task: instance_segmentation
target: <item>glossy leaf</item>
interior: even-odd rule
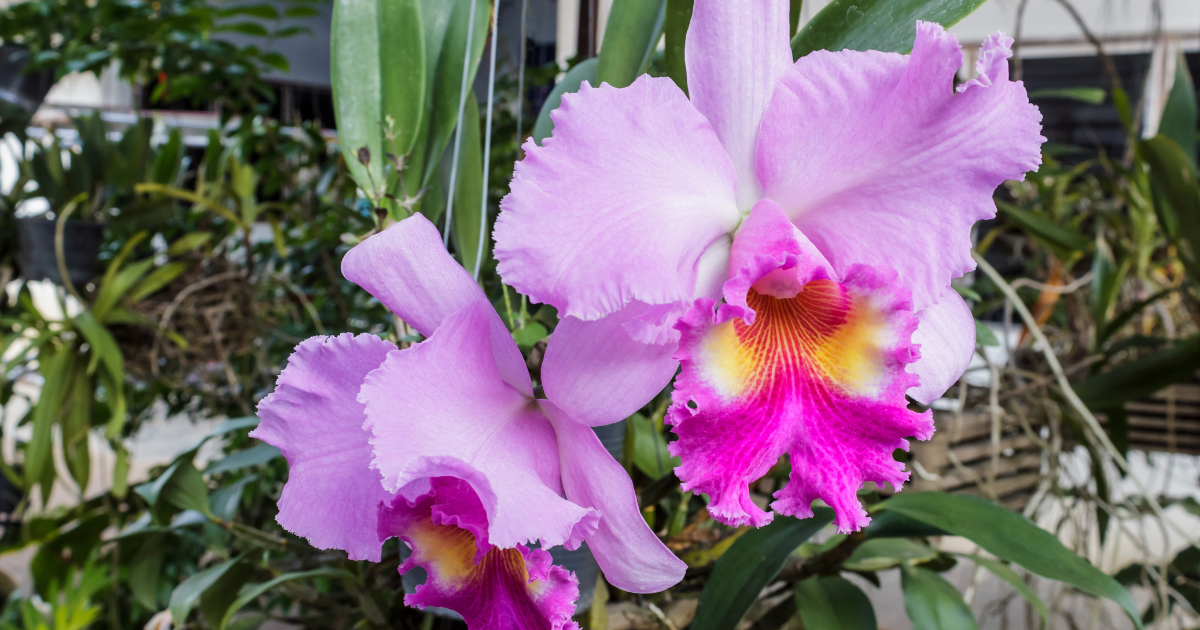
[[[793,59],[798,59],[815,50],[875,50],[905,53],[910,52],[915,38],[917,20],[932,21],[948,27],[958,22],[983,4],[985,0],[833,0],[800,30],[792,40]]]
[[[182,510],[195,510],[207,516],[212,516],[206,486],[200,473],[194,466],[189,457],[178,460],[156,479],[136,487],[135,491],[147,502],[162,521],[167,506],[173,506]]]
[[[664,40],[665,46],[663,59],[667,74],[686,95],[688,93],[685,57],[686,35],[693,12],[694,0],[667,0],[664,27]]]
[[[658,479],[673,470],[680,462],[679,457],[672,457],[668,451],[666,442],[653,420],[645,417],[640,414],[635,414],[628,419],[627,428],[632,433],[633,447],[633,462],[635,466],[648,476],[654,479]]]
[[[876,630],[877,624],[872,604],[864,592],[851,582],[839,576],[815,576],[795,584],[795,593],[797,608],[806,630]]]
[[[1110,370],[1090,377],[1075,388],[1077,394],[1090,408],[1106,408],[1118,406],[1126,402],[1148,396],[1174,383],[1189,379],[1200,367],[1200,336],[1193,336],[1170,347],[1122,364]]]
[[[478,104],[474,98],[468,98],[463,115],[462,137],[459,146],[459,161],[456,175],[452,222],[453,226],[452,236],[455,250],[461,263],[469,274],[474,271],[479,252],[480,238],[484,241],[484,256],[488,256],[487,243],[490,239],[485,225],[480,225],[487,220],[482,208],[483,196],[483,161]],[[441,171],[445,190],[449,187],[450,164],[455,140],[447,148]]]
[[[369,193],[381,192],[384,181],[382,168],[384,151],[379,123],[383,120],[382,83],[380,64],[379,17],[378,0],[335,0],[331,28],[331,84],[340,146],[351,174],[360,187]],[[359,158],[359,150],[367,149],[368,165],[363,165]]]
[[[1012,569],[1000,561],[975,554],[958,554],[963,557],[968,558],[978,565],[982,566],[1007,583],[1037,610],[1043,621],[1042,627],[1046,628],[1050,627],[1048,611],[1044,603],[1027,583]]]
[[[214,462],[205,469],[204,474],[212,475],[264,464],[282,455],[281,451],[276,447],[269,444],[261,443],[243,450],[234,452],[221,459]]]
[[[232,520],[236,512],[246,486],[258,480],[256,475],[248,475],[236,481],[215,491],[210,498],[210,507],[212,512],[216,517],[227,521]]]
[[[1180,50],[1176,59],[1176,68],[1173,85],[1166,101],[1158,129],[1158,133],[1176,142],[1181,148],[1193,166],[1197,165],[1197,122],[1198,116],[1195,85],[1188,69],[1186,58]]]
[[[377,33],[380,53],[381,121],[384,125],[390,116],[394,140],[383,145],[383,150],[401,156],[409,153],[418,137],[423,122],[426,81],[424,29],[421,17],[421,0],[381,0],[378,5],[379,19]]]
[[[899,494],[873,506],[870,512],[893,511],[971,540],[990,553],[1002,559],[1015,563],[1036,574],[1072,585],[1088,593],[1113,600],[1122,607],[1140,629],[1141,623],[1130,595],[1114,580],[1062,545],[1053,535],[1038,527],[1023,516],[989,501],[974,497],[935,492]]]
[[[577,92],[584,81],[588,81],[592,85],[597,85],[599,58],[591,58],[579,63],[569,71],[555,86],[549,94],[539,113],[533,129],[532,138],[537,144],[541,145],[544,139],[551,136],[554,126],[550,113],[557,109],[564,94]]]
[[[468,88],[467,101],[472,98],[471,89],[487,39],[491,8],[487,0],[454,0],[454,5],[445,33],[436,73],[437,78],[429,116],[430,124],[428,140],[429,144],[425,156],[425,171],[420,181],[428,183],[434,172],[457,124],[462,86]],[[468,52],[467,42],[469,33],[471,39],[465,84],[463,80],[464,54]],[[469,20],[473,2],[475,7],[473,27]]]
[[[866,541],[856,549],[843,565],[847,571],[874,572],[894,567],[902,563],[920,563],[932,560],[937,556],[937,552],[925,545],[905,538],[874,538]]]
[[[914,628],[925,630],[975,630],[977,626],[972,613],[955,587],[936,573],[926,569],[905,567],[901,575],[901,581],[905,603],[905,608]]]
[[[667,0],[613,0],[600,51],[597,75],[598,81],[620,88],[628,86],[641,74],[656,46],[663,30]]]
[[[791,553],[834,518],[832,510],[825,508],[814,508],[814,517],[802,520],[776,514],[774,519],[768,526],[746,532],[720,557],[702,592],[691,630],[722,630],[735,627],[756,600],[762,589],[774,579]]]

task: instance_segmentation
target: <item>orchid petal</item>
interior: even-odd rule
[[[737,173],[738,207],[747,210],[763,195],[755,169],[755,150],[760,123],[779,79],[792,64],[789,29],[789,3],[785,0],[696,0],[685,42],[685,58],[689,92],[692,103],[710,122],[732,160]]]
[[[626,471],[610,455],[594,432],[573,419],[553,403],[544,400],[541,405],[548,418],[552,421],[559,443],[563,484],[567,498],[578,505],[595,508],[601,515],[596,531],[587,537],[587,542],[609,583],[625,591],[644,593],[659,592],[677,583],[683,578],[686,567],[657,537],[641,515],[633,485]]]
[[[929,404],[938,398],[958,380],[966,370],[974,354],[976,337],[975,319],[969,308],[960,296],[951,287],[945,287],[937,303],[917,313],[919,325],[912,337],[913,343],[919,345],[920,358],[908,366],[908,371],[920,377],[920,385],[909,390],[908,395],[923,404]]]
[[[1040,163],[1040,116],[1021,83],[1008,81],[1007,64],[996,61],[1010,54],[1004,39],[989,39],[982,54],[988,58],[985,78],[956,96],[952,82],[963,56],[955,38],[936,24],[920,22],[911,56],[877,52],[817,51],[799,60],[783,77],[762,120],[757,153],[758,172],[766,196],[774,200],[842,275],[854,263],[891,267],[911,290],[917,311],[932,305],[950,280],[974,268],[969,235],[973,222],[994,216],[993,190],[1006,179],[1020,179]]]
[[[668,384],[678,369],[678,363],[672,358],[676,344],[644,344],[632,339],[618,314],[593,322],[587,322],[571,317],[561,320],[549,341],[541,369],[542,383],[547,397],[575,421],[591,426],[605,425],[624,419],[646,404]]]
[[[855,494],[865,480],[898,487],[909,476],[891,456],[895,448],[907,448],[906,436],[928,439],[933,431],[932,416],[908,411],[904,394],[918,379],[903,370],[917,355],[909,340],[917,322],[904,289],[895,283],[895,274],[862,266],[850,267],[840,283],[830,279],[812,279],[795,297],[782,299],[750,290],[746,304],[757,314],[752,325],[740,318],[713,320],[711,301],[701,300],[678,327],[683,331],[678,357],[682,365],[668,419],[679,439],[668,446],[682,461],[676,472],[685,489],[709,494],[709,512],[724,524],[762,526],[773,518],[751,502],[747,486],[767,472],[784,452],[790,454],[792,473],[789,484],[775,494],[774,511],[803,518],[813,515],[809,504],[818,497],[834,508],[840,532],[857,530],[869,522]]]
[[[465,270],[449,255],[436,228],[422,215],[416,214],[367,239],[346,253],[342,266],[343,275],[369,292],[425,337],[431,336],[444,319],[467,305],[479,302],[488,303],[486,296]],[[532,396],[532,385],[525,362],[503,322],[497,318],[492,323],[492,346],[497,365],[505,381],[527,395]]]
[[[504,200],[495,229],[497,267],[504,280],[535,301],[553,304],[564,317],[594,320],[619,311],[636,300],[648,305],[670,305],[680,312],[695,297],[699,260],[711,246],[729,245],[725,235],[740,221],[735,201],[736,174],[713,129],[670,79],[642,76],[627,88],[583,86],[578,93],[564,96],[563,103],[554,113],[555,131],[542,147],[526,142],[526,157],[516,165],[510,193]],[[663,328],[676,338],[668,322]],[[640,339],[653,339],[649,331]]]
[[[412,552],[399,570],[403,573],[417,566],[424,568],[429,576],[413,593],[405,596],[405,603],[420,608],[435,606],[450,609],[462,615],[469,628],[484,629],[521,628],[578,629],[571,619],[579,593],[576,577],[560,567],[552,566],[548,553],[542,550],[530,550],[522,545],[507,549],[496,548],[481,538],[481,524],[472,516],[482,511],[479,500],[466,484],[444,478],[434,480],[431,492],[413,499],[400,496],[378,513],[379,538],[399,536],[412,548]]]
[[[530,398],[503,381],[491,348],[491,328],[500,319],[487,303],[476,302],[447,318],[429,339],[408,349],[392,352],[378,369],[368,375],[359,393],[366,406],[366,429],[372,433],[373,464],[382,474],[384,487],[393,491],[423,477],[454,476],[469,482],[488,512],[490,543],[506,548],[538,539],[545,548],[563,544],[578,546],[595,527],[597,513],[562,499],[556,437],[550,424],[531,404]]]
[[[378,367],[396,346],[373,335],[344,334],[336,337],[313,337],[299,344],[279,377],[275,391],[258,403],[260,425],[249,435],[281,449],[291,469],[278,504],[277,520],[283,528],[308,539],[315,547],[344,549],[351,559],[380,561],[381,547],[374,531],[377,505],[393,495],[382,487],[380,474],[371,468],[370,436],[362,428],[365,418],[363,405],[355,399],[365,375]]]

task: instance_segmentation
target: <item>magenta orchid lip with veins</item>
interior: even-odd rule
[[[312,338],[297,346],[273,393],[259,404],[261,423],[252,436],[279,447],[289,462],[290,476],[279,502],[278,523],[319,547],[344,549],[352,559],[380,560],[382,540],[398,536],[414,550],[400,571],[421,565],[430,578],[404,601],[412,606],[441,606],[459,612],[472,628],[570,628],[579,588],[574,575],[551,564],[548,548],[563,545],[572,549],[587,541],[609,583],[632,592],[659,592],[681,580],[686,566],[658,540],[641,516],[631,480],[589,427],[621,420],[647,402],[638,389],[623,385],[631,375],[625,363],[645,351],[619,326],[559,327],[546,352],[542,369],[547,400],[535,398],[528,370],[514,341],[478,285],[446,252],[436,228],[419,214],[365,240],[344,257],[343,274],[376,297],[428,339],[404,350],[371,334]]]
[[[619,325],[649,348],[670,348],[671,358],[646,350],[637,368],[650,379],[681,365],[669,418],[679,439],[670,444],[684,488],[708,494],[711,514],[725,523],[763,525],[773,516],[751,503],[748,486],[787,453],[792,475],[771,506],[778,513],[806,517],[815,498],[833,506],[839,531],[853,531],[870,522],[855,495],[866,480],[898,488],[909,476],[891,454],[911,437],[928,440],[933,431],[931,416],[907,410],[907,397],[930,404],[962,374],[974,351],[974,317],[949,282],[972,268],[970,230],[976,221],[994,216],[993,191],[1005,179],[1020,179],[1040,163],[1040,115],[1021,83],[1007,79],[1011,40],[999,33],[984,41],[976,67],[979,76],[953,89],[963,57],[958,41],[935,23],[918,22],[912,54],[818,50],[792,63],[786,0],[697,0],[685,43],[688,95],[667,78],[641,77],[627,88],[584,86],[552,113],[555,129],[541,148],[528,141],[495,229],[497,267],[504,280],[536,302],[550,303],[577,328]]]

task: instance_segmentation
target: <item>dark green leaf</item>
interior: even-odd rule
[[[472,98],[471,86],[477,71],[487,37],[491,6],[486,0],[453,0],[454,8],[447,26],[438,62],[432,107],[429,117],[429,145],[425,158],[425,172],[420,181],[428,183],[435,171],[457,123],[463,84],[467,86],[467,101]],[[471,44],[466,66],[467,74],[463,82],[464,53],[467,53],[468,31],[470,31]],[[476,6],[474,26],[470,26],[469,21],[472,6]]]
[[[269,444],[261,443],[250,448],[232,453],[223,458],[212,463],[205,469],[204,474],[210,475],[222,473],[258,465],[264,464],[282,455],[281,451],[276,447]]]
[[[377,34],[380,54],[379,69],[381,76],[382,120],[385,124],[390,116],[394,140],[385,144],[384,149],[398,156],[406,155],[412,148],[420,132],[424,114],[426,79],[425,44],[420,0],[387,0],[379,4],[379,18]]]
[[[925,545],[905,538],[873,538],[866,541],[856,549],[843,565],[846,570],[861,572],[874,572],[894,567],[902,563],[919,563],[931,561],[937,556],[937,552]]]
[[[75,353],[67,348],[51,354],[49,344],[43,344],[39,350],[39,370],[44,381],[37,403],[32,412],[33,435],[25,450],[25,488],[31,488],[35,483],[53,481],[55,473],[51,457],[52,437],[52,427],[72,383],[75,366]],[[51,488],[42,487],[42,493],[47,496]]]
[[[1048,611],[1042,601],[1028,584],[1012,569],[1000,561],[974,554],[959,554],[964,557],[969,558],[977,564],[986,568],[998,577],[1006,582],[1037,610],[1043,621],[1042,627],[1046,628],[1050,627]]]
[[[161,519],[167,506],[173,506],[183,510],[192,509],[211,517],[206,485],[202,477],[189,458],[178,460],[156,479],[136,487],[135,492],[142,496]]]
[[[1193,166],[1197,165],[1197,121],[1198,117],[1195,86],[1191,77],[1184,54],[1180,50],[1176,59],[1176,70],[1173,84],[1166,103],[1158,129],[1158,133],[1173,140],[1181,147]]]
[[[815,50],[875,50],[905,53],[910,52],[915,38],[915,25],[917,20],[932,21],[948,27],[958,22],[983,4],[985,0],[833,0],[800,30],[792,40],[793,59],[798,59]]]
[[[703,590],[691,630],[723,630],[735,627],[756,600],[762,589],[774,579],[791,553],[834,518],[832,510],[825,508],[814,508],[815,515],[809,519],[801,520],[776,514],[770,525],[745,533],[721,556]]]
[[[628,86],[641,74],[661,36],[665,18],[666,0],[613,0],[602,43],[597,74],[598,80],[619,88]]]
[[[209,628],[216,628],[222,621],[227,610],[236,599],[241,588],[254,577],[254,569],[244,563],[237,563],[222,575],[211,587],[204,591],[200,598],[200,609],[202,617]]]
[[[1111,578],[1065,547],[1052,534],[1041,529],[1024,517],[991,502],[974,497],[935,492],[901,493],[871,507],[872,513],[883,510],[898,512],[953,534],[968,538],[993,555],[1017,564],[1038,575],[1067,583],[1094,595],[1111,599],[1121,605],[1137,626],[1141,627],[1137,610],[1128,592]]]
[[[229,606],[219,626],[217,626],[218,630],[225,630],[236,613],[242,608],[261,595],[274,588],[284,583],[295,580],[319,578],[340,578],[355,579],[353,575],[343,570],[337,569],[318,569],[308,571],[283,574],[267,582],[248,586],[242,590],[242,594]]]
[[[1200,255],[1200,187],[1197,183],[1197,172],[1184,151],[1176,142],[1162,135],[1140,142],[1141,153],[1151,168],[1150,177],[1165,203],[1155,204],[1164,225],[1174,227],[1168,233],[1180,248],[1180,253],[1194,282],[1200,281],[1200,265],[1197,260]]]
[[[308,6],[296,6],[285,9],[284,16],[290,18],[305,18],[318,16],[320,13],[316,8]]]
[[[1123,364],[1105,372],[1092,376],[1075,388],[1077,394],[1090,408],[1109,408],[1150,395],[1174,383],[1189,379],[1200,367],[1200,335],[1179,342],[1168,348]]]
[[[948,532],[932,526],[898,512],[886,511],[879,514],[873,515],[871,522],[864,531],[867,538],[903,537],[924,537],[948,535]]]
[[[596,85],[599,62],[598,58],[591,58],[580,63],[567,72],[563,79],[558,82],[548,96],[539,113],[533,130],[532,137],[537,144],[541,145],[544,139],[551,136],[554,126],[550,113],[559,107],[564,94],[577,92],[584,81],[588,81],[591,85]]]
[[[694,0],[667,0],[664,28],[664,64],[668,75],[686,95],[688,91],[685,60],[685,41],[693,10]]]
[[[839,576],[815,576],[795,584],[795,594],[798,612],[803,622],[805,630],[873,630],[877,628],[873,607],[868,597],[854,584]]]
[[[221,563],[192,575],[173,590],[170,598],[169,609],[172,615],[173,623],[179,626],[183,626],[190,612],[199,603],[201,596],[242,560],[238,557]]]
[[[271,34],[263,25],[253,22],[238,22],[240,23],[224,24],[214,30],[225,32],[232,32],[247,35],[261,37],[266,37]]]
[[[1058,226],[1042,216],[1001,201],[997,201],[997,207],[1001,209],[1010,220],[1036,238],[1046,246],[1052,250],[1059,259],[1068,263],[1076,253],[1087,250],[1092,244],[1091,239],[1080,233]]]
[[[453,158],[453,144],[459,142],[459,161],[456,173],[454,201],[451,220],[453,224],[452,236],[455,250],[461,263],[468,273],[473,273],[479,258],[481,245],[484,258],[488,256],[487,244],[489,240],[487,229],[487,219],[483,206],[483,161],[478,104],[474,98],[468,98],[464,108],[461,140],[454,140],[446,151],[441,172],[445,189],[449,189],[450,162]]]
[[[159,610],[157,595],[160,578],[160,571],[165,550],[165,535],[160,533],[152,533],[142,538],[138,543],[137,550],[130,562],[128,580],[134,599],[146,609],[152,611]]]
[[[975,630],[977,626],[972,613],[957,590],[939,575],[926,569],[906,567],[902,573],[902,586],[905,602],[905,608],[914,628],[925,630]]]
[[[1170,287],[1132,305],[1128,308],[1115,316],[1098,331],[1096,345],[1098,349],[1113,335],[1132,320],[1136,315],[1162,298],[1178,290],[1180,287]]]
[[[1028,94],[1031,100],[1050,98],[1055,98],[1072,100],[1097,105],[1101,104],[1105,101],[1107,94],[1105,90],[1100,88],[1078,87],[1069,87],[1067,88],[1056,88],[1036,90]]]
[[[271,20],[278,19],[279,14],[276,8],[271,4],[262,3],[264,4],[242,5],[222,9],[217,12],[218,16],[223,17],[230,17],[240,15],[256,17]]]
[[[215,516],[223,520],[230,521],[234,517],[246,486],[257,480],[257,475],[248,475],[236,481],[215,491],[212,495],[210,501],[211,510]]]

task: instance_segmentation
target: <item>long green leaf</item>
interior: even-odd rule
[[[867,596],[854,584],[839,576],[815,576],[795,584],[795,594],[798,612],[803,622],[805,630],[876,630],[877,623],[872,604]]]
[[[1009,219],[1028,232],[1053,251],[1061,261],[1068,262],[1079,252],[1086,251],[1092,244],[1092,240],[1083,234],[1059,226],[1039,215],[1002,201],[997,201],[997,207],[1001,209]]]
[[[379,0],[335,0],[331,28],[331,84],[340,146],[352,176],[362,189],[373,195],[382,194],[384,150],[380,125],[383,118],[379,30],[380,15]],[[359,154],[364,150],[369,163],[364,166],[360,161]]]
[[[1107,408],[1121,405],[1125,402],[1145,397],[1170,385],[1190,378],[1200,367],[1200,336],[1194,336],[1172,346],[1090,377],[1075,388],[1077,394],[1091,408]]]
[[[548,96],[539,113],[533,130],[532,137],[537,144],[541,145],[547,137],[551,136],[554,126],[551,116],[551,112],[559,107],[564,94],[577,92],[584,81],[588,81],[591,85],[596,85],[599,62],[599,58],[591,58],[580,63],[566,73],[562,80],[557,83]]]
[[[420,180],[424,186],[433,175],[457,123],[463,81],[464,55],[467,51],[467,37],[470,30],[471,43],[466,70],[467,100],[472,98],[471,88],[487,39],[491,7],[487,0],[453,0],[454,7],[445,34],[438,62],[436,82],[430,115],[429,144],[425,157],[424,172]],[[469,23],[472,2],[475,6],[474,26]],[[410,181],[417,181],[409,176]]]
[[[391,117],[393,126],[395,150],[399,156],[408,154],[420,134],[424,113],[427,65],[425,59],[424,26],[421,13],[421,0],[382,0],[379,6],[378,40],[381,55],[380,60],[382,111],[384,117]],[[394,149],[389,143],[383,149],[390,152]]]
[[[1168,230],[1168,234],[1172,237],[1179,248],[1193,282],[1200,282],[1200,200],[1200,187],[1197,183],[1197,171],[1180,145],[1162,134],[1140,142],[1141,153],[1151,168],[1150,174],[1152,182],[1161,193],[1165,204],[1155,204],[1164,226],[1175,226],[1175,230]]]
[[[975,630],[977,626],[972,613],[959,592],[949,583],[936,573],[926,569],[906,567],[901,573],[906,612],[914,628],[925,630]]]
[[[481,221],[486,221],[486,216],[482,214],[483,190],[483,162],[478,105],[474,98],[468,98],[464,111],[459,150],[459,162],[456,174],[453,213],[453,243],[461,263],[468,272],[473,272],[478,257],[480,237],[485,240],[484,256],[488,254],[486,247],[487,231],[481,229]],[[448,189],[452,152],[446,150],[441,171],[444,189]]]
[[[160,290],[175,279],[192,264],[186,261],[172,261],[156,269],[131,288],[128,295],[130,301],[138,302]]]
[[[341,569],[319,569],[309,571],[289,573],[281,575],[267,582],[254,585],[244,590],[241,596],[229,606],[219,626],[219,630],[225,630],[234,615],[242,608],[261,595],[286,582],[304,579],[323,578],[344,578],[353,580],[357,579],[351,574]]]
[[[668,75],[686,95],[688,91],[685,58],[685,49],[686,35],[693,12],[694,0],[667,0],[664,28],[664,64]]]
[[[899,494],[871,507],[871,512],[888,511],[898,512],[953,534],[970,539],[995,556],[1020,565],[1038,575],[1070,584],[1088,593],[1113,600],[1121,606],[1140,629],[1141,623],[1137,610],[1128,592],[1114,580],[1062,545],[1054,536],[1038,527],[1026,518],[989,501],[973,497],[934,492]]]
[[[147,535],[138,542],[137,549],[130,562],[128,580],[134,599],[146,609],[154,611],[158,610],[157,588],[160,580],[159,573],[165,551],[164,538],[163,534],[155,532]]]
[[[185,622],[191,610],[199,603],[201,596],[242,560],[238,557],[221,563],[192,575],[173,590],[170,599],[169,608],[174,624],[182,626]]]
[[[1044,603],[1027,583],[1014,571],[1002,562],[975,554],[958,554],[964,557],[969,558],[978,565],[986,568],[995,575],[1007,583],[1037,610],[1043,621],[1042,627],[1049,628],[1049,613]]]
[[[103,321],[110,310],[120,302],[130,288],[144,277],[153,266],[154,261],[151,257],[123,267],[110,281],[101,285],[95,302],[92,307],[92,312],[98,320]]]
[[[1176,59],[1176,70],[1172,87],[1165,105],[1158,129],[1158,133],[1171,139],[1181,147],[1193,166],[1197,166],[1197,122],[1198,116],[1196,94],[1196,89],[1188,68],[1185,56],[1181,50]]]
[[[816,50],[874,50],[905,53],[911,51],[915,36],[916,20],[932,21],[948,27],[958,22],[982,5],[985,0],[833,0],[800,30],[792,40],[793,59],[798,59]]]
[[[1135,303],[1125,310],[1115,316],[1101,327],[1097,334],[1097,349],[1102,348],[1103,344],[1114,334],[1127,324],[1140,312],[1164,297],[1178,290],[1181,287],[1171,287],[1156,293],[1145,299]]]
[[[721,556],[703,590],[691,630],[723,630],[735,627],[756,600],[760,592],[778,573],[789,555],[798,547],[833,519],[833,511],[826,508],[815,508],[813,517],[803,520],[777,515],[770,525],[745,533]]]
[[[281,451],[277,447],[263,443],[230,454],[223,458],[212,463],[205,469],[204,473],[209,475],[227,472],[253,466],[264,464],[282,455]]]
[[[44,381],[37,403],[32,412],[33,433],[25,454],[25,469],[26,487],[30,488],[36,483],[45,481],[48,476],[52,482],[54,473],[51,457],[52,435],[52,428],[54,421],[58,415],[72,379],[72,372],[75,367],[75,352],[69,348],[52,351],[48,342],[42,345],[39,351],[39,370]],[[50,488],[42,488],[43,495],[48,495]]]
[[[628,86],[640,75],[646,61],[655,47],[662,32],[667,0],[613,0],[599,55],[598,80],[619,88]]]

